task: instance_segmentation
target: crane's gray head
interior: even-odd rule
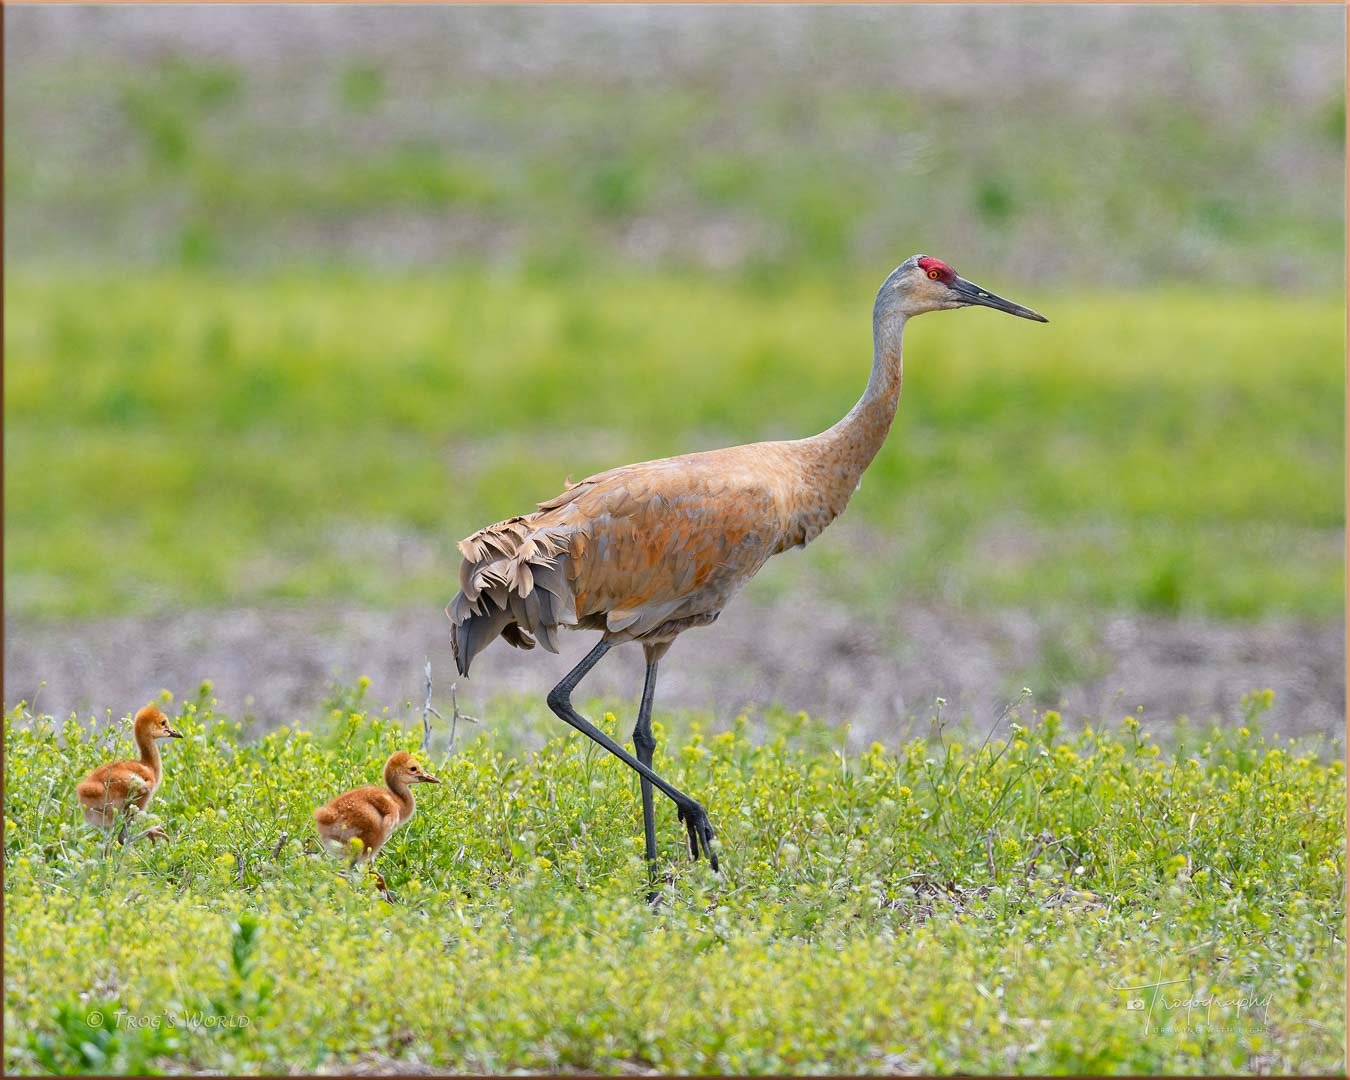
[[[890,274],[878,292],[874,309],[874,319],[897,314],[907,317],[931,311],[946,310],[969,306],[985,306],[1030,320],[1048,322],[1045,317],[1030,309],[994,294],[962,278],[946,262],[924,255],[913,255]]]

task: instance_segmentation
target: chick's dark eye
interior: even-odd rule
[[[938,280],[941,276],[939,272],[935,269],[930,269],[927,275],[930,279],[934,280]]]

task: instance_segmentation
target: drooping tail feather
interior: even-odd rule
[[[575,600],[564,566],[570,541],[564,529],[534,527],[526,518],[513,518],[481,530],[458,544],[464,558],[460,572],[461,589],[446,609],[452,624],[451,647],[459,673],[467,676],[473,658],[499,635],[515,648],[532,649],[538,639],[548,651],[557,652],[556,632],[559,625],[576,625]]]
[[[473,659],[483,648],[503,632],[510,618],[509,611],[495,608],[485,614],[469,614],[460,621],[452,621],[451,636],[452,651],[458,672],[462,676],[467,676]],[[452,620],[455,619],[454,611],[462,592],[447,610]],[[533,639],[519,647],[530,648],[534,646]]]

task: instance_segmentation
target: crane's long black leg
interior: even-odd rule
[[[651,767],[656,743],[651,728],[651,716],[657,673],[658,661],[648,659],[643,692],[636,724],[632,736],[637,758],[641,764]],[[640,777],[646,856],[653,884],[656,880],[657,866],[657,855],[654,816],[654,800],[652,784],[646,777]]]
[[[547,696],[549,706],[559,717],[621,760],[673,801],[679,809],[679,819],[686,824],[690,837],[692,855],[698,859],[700,848],[707,855],[714,872],[719,868],[717,858],[711,847],[711,841],[715,835],[705,810],[700,804],[664,780],[647,765],[639,761],[603,732],[575,711],[570,700],[570,694],[580,681],[610,649],[610,643],[602,640]]]

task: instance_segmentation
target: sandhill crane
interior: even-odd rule
[[[349,856],[354,863],[366,862],[386,900],[391,900],[384,877],[373,869],[375,857],[397,828],[407,823],[415,813],[415,801],[410,784],[442,782],[426,771],[407,751],[397,751],[387,759],[383,772],[385,786],[371,785],[347,791],[316,810],[314,816],[318,833],[325,846],[332,852]],[[352,847],[352,839],[360,840],[360,849]]]
[[[76,786],[76,794],[87,823],[109,833],[122,818],[118,841],[125,841],[127,825],[133,815],[146,811],[161,781],[162,763],[156,740],[168,738],[182,738],[162,711],[149,704],[136,713],[133,723],[134,737],[141,759],[112,762],[94,769]],[[168,837],[162,828],[153,827],[132,837],[132,842],[149,836],[152,843]]]
[[[702,848],[717,871],[712,827],[704,807],[660,777],[651,767],[655,743],[650,724],[658,664],[680,632],[715,621],[728,600],[775,554],[809,543],[843,511],[863,472],[882,445],[895,416],[902,382],[901,338],[907,319],[921,313],[980,305],[1044,323],[1045,317],[968,282],[940,259],[915,254],[894,270],[878,290],[873,311],[874,354],[870,378],[862,397],[841,421],[819,435],[801,440],[763,442],[620,467],[585,478],[531,512],[487,527],[461,541],[460,590],[448,607],[453,652],[460,675],[467,675],[474,657],[499,635],[516,648],[531,649],[537,640],[556,653],[559,627],[601,631],[601,641],[549,692],[548,705],[562,719],[639,773],[647,860],[654,872],[656,856],[652,790],[655,786],[675,803],[696,860]],[[636,758],[574,710],[570,697],[577,684],[615,644],[638,640],[645,649],[646,675],[633,738]]]

